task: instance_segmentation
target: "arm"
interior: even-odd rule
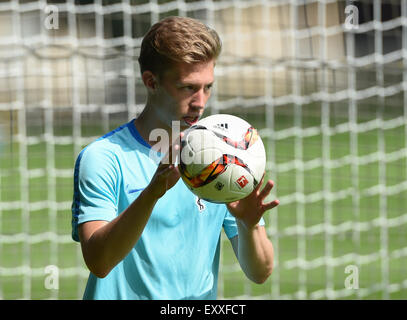
[[[265,282],[272,272],[273,267],[274,253],[273,247],[271,242],[268,238],[264,227],[257,224],[266,211],[278,205],[279,201],[277,200],[264,204],[263,201],[273,187],[273,183],[270,179],[263,190],[259,193],[259,189],[263,181],[263,178],[251,195],[241,200],[228,204],[228,209],[236,219],[238,230],[238,236],[231,239],[232,246],[240,264],[242,269],[248,278],[254,282],[260,284]]]
[[[151,214],[153,208],[158,199],[151,194],[147,187],[140,195],[125,211],[110,222],[104,221],[90,221],[79,225],[78,230],[84,259],[90,271],[98,277],[103,278],[127,255],[138,240]]]
[[[233,249],[241,267],[244,272],[249,279],[258,284],[264,283],[271,274],[273,269],[274,252],[272,244],[267,237],[266,231],[263,226],[258,226],[250,230],[248,230],[238,222],[238,231],[239,235],[231,239]]]
[[[118,216],[110,222],[104,221],[90,221],[79,225],[78,230],[84,259],[90,271],[98,277],[104,278],[131,250],[137,242],[141,235],[149,219],[153,209],[158,199],[164,195],[166,191],[173,187],[180,177],[178,170],[174,165],[170,164],[161,163],[158,167],[150,183],[130,206]]]

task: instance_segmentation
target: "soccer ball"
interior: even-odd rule
[[[201,199],[216,203],[227,203],[242,199],[251,193],[260,181],[265,170],[266,160],[265,148],[257,130],[244,120],[238,117],[226,114],[217,114],[202,119],[185,131],[181,141],[179,168],[182,179],[188,188]]]

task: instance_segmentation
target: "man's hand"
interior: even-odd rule
[[[264,203],[264,199],[268,196],[274,185],[274,183],[272,180],[268,180],[264,188],[260,192],[260,188],[263,183],[264,179],[264,173],[260,182],[253,191],[253,192],[246,197],[240,200],[232,202],[227,204],[227,207],[230,213],[236,218],[242,221],[248,229],[255,227],[258,223],[266,211],[275,207],[279,204],[279,200],[274,200],[270,202]]]
[[[179,141],[181,140],[176,139],[170,147],[168,152],[163,158],[158,166],[158,167],[148,186],[146,188],[153,196],[157,198],[161,198],[164,194],[176,184],[180,177],[179,171],[177,167],[173,162],[173,152],[178,153],[180,148]],[[185,134],[181,131],[180,138]]]
[[[249,279],[259,284],[264,283],[273,271],[274,252],[272,244],[268,238],[265,228],[258,226],[258,223],[266,211],[275,207],[279,204],[279,200],[275,200],[264,204],[264,200],[269,194],[274,185],[273,181],[268,180],[264,188],[260,191],[262,185],[264,180],[264,174],[262,179],[250,195],[240,200],[229,203],[227,205],[228,210],[236,219],[238,230],[238,236],[232,239],[232,245],[242,269]]]

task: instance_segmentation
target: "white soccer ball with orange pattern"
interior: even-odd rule
[[[242,199],[251,193],[260,181],[264,173],[266,164],[266,155],[263,143],[256,129],[243,119],[232,115],[224,114],[217,114],[202,119],[185,131],[181,143],[179,167],[182,179],[190,190],[200,198],[214,203],[227,203]]]

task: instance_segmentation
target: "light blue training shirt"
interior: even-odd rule
[[[83,299],[216,299],[220,251],[220,239],[222,227],[229,239],[237,235],[236,219],[228,212],[226,205],[211,203],[197,198],[184,184],[181,178],[175,186],[166,192],[164,196],[157,201],[150,218],[139,240],[127,256],[104,278],[99,278],[90,273]],[[157,168],[160,157],[140,135],[131,121],[98,139],[81,151],[75,164],[74,183],[74,195],[72,207],[72,236],[75,241],[79,241],[78,232],[78,225],[88,221],[98,220],[111,221],[125,210],[140,194],[149,183]]]

